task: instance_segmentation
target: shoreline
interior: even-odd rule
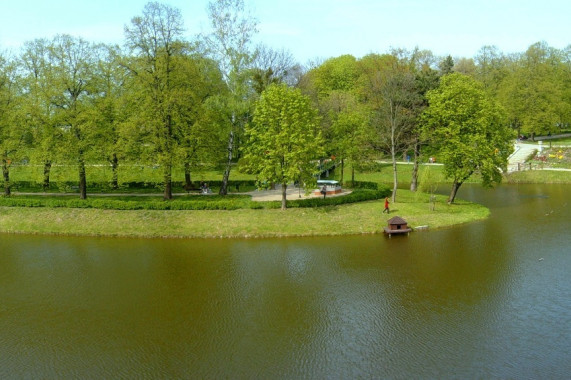
[[[227,211],[217,210],[162,211],[158,210],[118,210],[51,208],[0,207],[0,233],[63,236],[116,237],[133,238],[186,238],[190,239],[207,238],[217,239],[302,237],[377,234],[382,233],[388,219],[398,215],[408,221],[410,227],[427,226],[431,229],[444,228],[484,219],[489,216],[490,210],[484,206],[459,199],[455,205],[446,205],[446,196],[437,195],[436,211],[429,211],[428,196],[424,194],[418,195],[402,190],[398,192],[400,201],[391,205],[391,214],[382,214],[383,206],[382,200],[335,206],[327,206],[316,208],[292,208],[284,211],[277,209],[244,209]]]

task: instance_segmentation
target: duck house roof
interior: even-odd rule
[[[388,220],[388,224],[395,225],[404,225],[408,223],[405,220],[398,216],[396,216]]]

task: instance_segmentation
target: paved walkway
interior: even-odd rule
[[[249,192],[239,193],[237,194],[250,195],[253,201],[281,201],[282,197],[282,192],[280,188],[279,190],[256,190]],[[145,197],[158,197],[162,196],[162,193],[94,193],[88,192],[88,197],[109,197],[122,196]],[[299,188],[292,186],[288,186],[286,193],[286,199],[290,200],[316,198],[322,195],[314,195],[312,191],[309,195],[305,195],[304,190],[301,188],[301,195]],[[71,196],[79,196],[78,192],[70,193],[37,193],[19,192],[15,191],[11,194],[18,195]],[[209,196],[197,193],[173,193],[173,196],[177,197],[182,196]],[[350,194],[350,190],[343,189],[341,193],[327,195],[327,197],[333,197]]]
[[[538,149],[538,145],[532,144],[527,144],[516,142],[514,146],[514,153],[508,157],[508,173],[514,172],[519,170],[519,166],[525,163],[526,159],[533,153],[533,151]]]
[[[508,173],[520,170],[524,170],[523,166],[527,158],[532,154],[534,150],[539,150],[540,144],[533,144],[516,142],[514,146],[515,149],[514,152],[508,159]],[[565,171],[571,171],[571,169],[559,168],[544,168],[540,170]],[[545,145],[543,145],[543,149],[547,149]]]
[[[282,189],[276,190],[257,190],[250,192],[241,194],[251,195],[253,201],[281,201],[282,197]],[[309,195],[305,195],[304,190],[297,187],[292,186],[288,186],[286,190],[286,199],[289,200],[316,198],[321,197],[321,195],[314,195],[312,191]],[[341,193],[335,194],[327,195],[327,197],[333,197],[350,194],[352,192],[349,190],[343,189]]]

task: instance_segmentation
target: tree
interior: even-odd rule
[[[221,186],[219,193],[223,196],[227,194],[228,183],[237,143],[249,118],[250,102],[253,98],[249,84],[250,77],[252,73],[250,70],[253,58],[253,54],[251,50],[251,39],[256,30],[256,22],[245,10],[243,0],[214,0],[208,3],[208,14],[213,30],[212,34],[206,38],[206,46],[213,59],[218,62],[225,82],[228,88],[228,97],[226,101],[227,117],[226,127],[227,133],[227,158]]]
[[[364,72],[365,92],[369,102],[372,118],[372,126],[374,133],[372,144],[378,151],[388,151],[391,157],[393,172],[393,186],[392,201],[396,203],[396,197],[398,186],[398,179],[396,159],[398,153],[405,150],[416,123],[417,111],[422,99],[416,89],[415,77],[407,65],[403,65],[393,56],[378,57],[370,56],[365,58],[372,61],[367,64]]]
[[[57,145],[61,142],[62,130],[56,126],[55,116],[56,106],[52,100],[56,97],[58,89],[55,80],[55,70],[56,64],[52,60],[53,56],[50,52],[50,41],[43,39],[26,42],[20,61],[20,71],[24,97],[23,105],[26,122],[28,124],[33,141],[30,157],[32,161],[39,161],[43,166],[43,175],[42,179],[44,191],[50,187],[50,175],[52,163],[55,157]]]
[[[319,111],[321,118],[321,125],[326,143],[328,156],[335,156],[337,162],[341,162],[341,181],[343,181],[345,160],[350,159],[353,163],[353,169],[368,150],[366,149],[365,128],[367,124],[367,112],[365,107],[359,102],[357,88],[359,73],[359,66],[356,58],[350,55],[344,55],[327,60],[317,67],[308,72],[302,86],[302,91],[310,96]]]
[[[418,186],[418,181],[419,163],[421,152],[421,146],[423,145],[422,132],[420,124],[420,116],[425,108],[428,106],[428,102],[426,98],[426,93],[438,86],[439,79],[438,72],[427,65],[422,65],[417,71],[415,77],[415,87],[417,92],[421,98],[420,102],[416,111],[417,115],[416,122],[411,135],[411,147],[413,151],[413,168],[411,174],[411,178],[410,191],[416,191]]]
[[[323,143],[319,129],[319,123],[316,110],[312,107],[309,98],[302,95],[300,89],[292,89],[283,84],[275,84],[269,86],[262,94],[256,105],[252,122],[246,128],[248,143],[244,150],[243,165],[248,172],[256,174],[260,186],[271,183],[280,183],[282,188],[282,210],[287,208],[286,192],[288,183],[298,181],[309,186],[315,183],[316,166],[314,161],[320,158],[323,153]]]
[[[446,75],[452,73],[454,70],[454,61],[450,55],[448,55],[443,59],[439,62],[438,67],[439,67],[440,75]]]
[[[481,176],[483,186],[490,186],[501,181],[501,168],[507,167],[507,159],[513,149],[511,142],[513,138],[511,131],[506,125],[504,111],[485,91],[482,85],[470,77],[457,73],[452,73],[441,78],[439,87],[426,93],[429,105],[423,114],[423,132],[426,138],[438,149],[439,159],[444,165],[444,172],[447,178],[453,178],[452,190],[448,199],[449,204],[453,203],[459,188],[476,170]]]
[[[178,116],[181,127],[178,139],[184,164],[185,180],[184,188],[189,189],[193,187],[191,179],[191,172],[194,168],[219,162],[221,147],[220,141],[224,141],[225,137],[221,132],[223,128],[219,128],[220,114],[224,113],[218,102],[221,98],[225,98],[227,90],[216,62],[206,58],[192,54],[186,54],[182,59],[180,72],[176,80],[185,84],[182,96],[185,100],[179,104]]]
[[[351,180],[354,182],[354,168],[361,161],[370,154],[367,143],[367,137],[368,115],[366,108],[352,95],[341,92],[336,93],[339,97],[340,105],[337,112],[332,115],[332,123],[329,132],[329,144],[330,153],[334,155],[341,163],[341,170],[340,183],[344,181],[345,160],[347,159],[353,163]],[[334,97],[330,97],[331,102]]]
[[[438,86],[439,74],[433,67],[435,67],[435,60],[432,52],[416,48],[411,51],[404,49],[392,49],[392,55],[397,58],[401,66],[406,67],[413,73],[415,78],[414,91],[417,94],[411,94],[414,100],[411,105],[410,109],[413,126],[404,136],[405,147],[407,154],[412,150],[413,155],[412,160],[413,166],[411,176],[410,191],[416,191],[418,184],[419,162],[421,154],[421,148],[423,144],[419,122],[419,117],[424,109],[428,105],[425,96],[428,91]]]
[[[512,66],[512,70],[507,74],[498,91],[498,97],[508,112],[512,125],[520,132],[529,136],[533,139],[538,135],[556,132],[561,120],[561,116],[568,113],[569,107],[564,94],[565,72],[560,53],[554,49],[550,48],[544,43],[537,43],[529,47],[527,51],[516,60]]]
[[[494,46],[485,46],[480,49],[475,58],[476,68],[475,78],[484,84],[485,89],[494,95],[496,95],[499,87],[501,86],[502,82],[507,74],[507,58]]]
[[[0,156],[4,186],[4,196],[11,196],[10,167],[12,163],[18,156],[21,151],[25,136],[25,130],[22,123],[17,115],[20,108],[19,104],[19,92],[17,88],[16,65],[14,60],[5,58],[0,55]]]
[[[295,70],[297,70],[297,66],[291,53],[285,50],[275,50],[264,45],[259,45],[256,50],[255,58],[253,62],[253,75],[252,80],[254,89],[259,95],[271,84],[285,82],[290,84],[292,75],[295,75]]]
[[[184,101],[180,92],[184,84],[175,80],[176,74],[180,69],[179,60],[185,45],[181,38],[183,30],[183,21],[179,10],[156,2],[151,2],[145,5],[142,16],[134,17],[131,21],[131,26],[125,26],[126,45],[136,57],[126,64],[134,76],[139,87],[140,105],[140,113],[134,121],[140,133],[146,135],[163,172],[164,200],[172,199],[172,170],[177,149],[177,127],[176,118],[177,104]]]
[[[51,98],[54,109],[54,117],[57,127],[61,132],[62,144],[58,145],[60,157],[74,161],[77,165],[79,181],[79,191],[81,200],[87,198],[86,162],[87,154],[92,153],[95,142],[94,136],[96,132],[92,127],[88,112],[94,91],[95,63],[96,61],[92,45],[85,40],[67,35],[61,35],[54,38],[49,49],[50,61],[52,65],[50,69],[52,77],[51,84],[56,90]]]
[[[96,77],[94,86],[98,96],[93,98],[93,102],[90,111],[91,115],[88,119],[92,126],[97,132],[97,155],[103,157],[111,166],[112,170],[111,187],[116,190],[119,186],[118,171],[120,158],[124,153],[121,146],[120,133],[121,126],[126,122],[133,112],[129,107],[125,93],[131,88],[128,84],[128,71],[120,65],[121,55],[119,48],[114,46],[99,45],[94,49],[100,54],[96,67]]]
[[[425,166],[422,171],[420,175],[420,183],[419,188],[420,192],[428,193],[430,195],[429,200],[429,207],[430,211],[434,211],[435,207],[435,193],[442,179],[442,173],[438,171],[433,173],[431,167],[432,166]],[[416,195],[416,199],[418,199],[419,192]]]

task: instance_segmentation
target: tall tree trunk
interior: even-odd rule
[[[80,153],[79,163],[78,161],[79,177],[79,185],[80,199],[85,199],[87,198],[86,185],[86,178],[85,163],[82,155]]]
[[[283,184],[282,185],[282,196],[281,209],[284,210],[287,208],[287,183]]]
[[[167,163],[164,168],[163,179],[164,190],[163,197],[164,200],[170,200],[173,198],[172,191],[172,165],[169,163]]]
[[[451,192],[447,202],[448,204],[452,204],[457,194],[458,189],[459,189],[462,184],[462,182],[460,182],[455,179],[453,183]]]
[[[219,191],[219,195],[227,195],[228,191],[228,183],[231,169],[231,165],[233,156],[234,142],[234,131],[230,131],[228,142],[228,157],[226,167],[223,176],[222,184]]]
[[[340,183],[343,184],[344,178],[344,158],[342,158],[341,161],[341,170]]]
[[[116,153],[113,153],[111,161],[112,171],[112,180],[111,185],[112,189],[118,189],[118,158]]]
[[[391,154],[392,158],[393,176],[393,183],[392,202],[395,203],[396,201],[396,197],[398,186],[397,168],[396,157],[396,150],[394,134],[394,129],[391,135]]]
[[[4,183],[4,196],[8,196],[7,197],[11,195],[11,187],[9,175],[9,166],[8,161],[6,158],[2,158],[2,168]]]
[[[46,160],[44,161],[43,178],[43,189],[47,191],[50,187],[50,175],[52,163],[51,160]]]
[[[185,182],[184,187],[186,190],[190,190],[192,188],[191,173],[191,167],[190,162],[186,161],[184,164],[185,174],[184,172]]]
[[[420,142],[418,136],[415,136],[414,147],[413,169],[412,170],[411,181],[410,190],[414,192],[417,190],[418,186],[418,171],[419,167],[420,147]]]

